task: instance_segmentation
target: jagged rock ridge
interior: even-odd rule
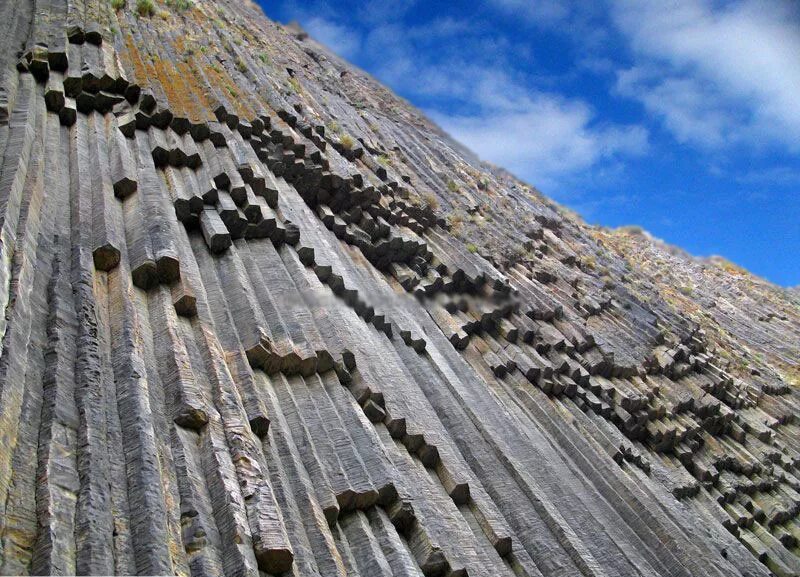
[[[722,261],[697,261],[637,232],[591,228],[499,169],[482,165],[404,102],[306,37],[269,22],[254,5],[231,0],[157,3],[153,16],[138,16],[134,4],[115,11],[107,0],[26,0],[0,3],[0,336],[0,574],[357,575],[587,575],[797,575],[800,570],[797,391],[800,305],[797,294],[780,290]]]

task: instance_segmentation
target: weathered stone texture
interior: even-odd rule
[[[114,12],[107,0],[0,2],[0,574],[354,575],[703,576],[800,575],[800,434],[798,416],[800,305],[797,292],[782,291],[722,261],[698,261],[638,231],[593,229],[498,168],[484,166],[409,106],[300,32],[271,23],[250,2],[196,0],[184,11],[174,3],[156,18],[136,17],[133,6]]]

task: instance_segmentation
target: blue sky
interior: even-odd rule
[[[426,1],[261,0],[266,15],[281,22],[296,20],[316,39],[377,78],[419,108],[484,159],[507,168],[559,202],[579,212],[588,222],[610,226],[639,224],[658,237],[698,255],[721,255],[776,283],[787,286],[800,285],[800,3],[787,1],[645,0],[540,0]]]

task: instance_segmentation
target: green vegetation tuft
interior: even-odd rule
[[[448,215],[446,218],[451,234],[457,237],[460,237],[464,224],[464,216],[462,212],[457,210]]]
[[[467,250],[472,253],[476,253],[477,251],[478,250],[476,245],[472,243],[467,243],[466,246]]]
[[[154,16],[156,11],[155,6],[153,0],[137,0],[136,7],[136,11],[139,16],[146,17],[150,17]]]
[[[435,211],[439,208],[439,202],[437,197],[432,193],[427,193],[422,196],[423,199],[430,208]]]
[[[340,135],[339,141],[343,148],[347,150],[351,150],[355,144],[355,142],[353,138],[347,134]]]
[[[189,0],[166,0],[167,7],[175,11],[181,12],[189,9],[193,7],[193,3]]]
[[[302,92],[302,88],[299,82],[296,78],[292,77],[290,77],[288,82],[293,92],[298,93]]]
[[[126,6],[126,0],[110,0],[110,4],[112,8],[116,11],[123,10]]]
[[[459,187],[457,183],[453,180],[449,180],[447,183],[447,187],[449,191],[454,193],[459,191]]]
[[[464,214],[459,210],[457,210],[448,215],[447,220],[451,226],[463,224],[464,220]]]

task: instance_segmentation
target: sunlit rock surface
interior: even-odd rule
[[[800,570],[800,449],[798,423],[800,295],[777,288],[719,259],[697,260],[634,229],[593,229],[498,168],[483,165],[413,108],[303,34],[268,21],[254,5],[238,1],[155,2],[152,14],[138,15],[137,1],[115,11],[107,0],[9,0],[0,2],[0,403],[0,573],[357,576],[680,576],[797,575]]]

